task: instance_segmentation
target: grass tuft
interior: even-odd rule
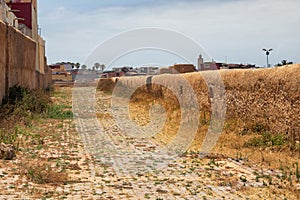
[[[47,113],[47,117],[53,119],[69,119],[73,118],[73,115],[72,111],[68,110],[65,109],[69,109],[69,108],[63,105],[52,105],[48,107]]]
[[[31,181],[38,184],[63,184],[67,182],[68,182],[68,177],[66,173],[64,172],[56,172],[52,170],[50,165],[47,163],[34,163],[24,162],[26,163],[22,163],[22,169],[20,173],[22,175],[24,175]]]

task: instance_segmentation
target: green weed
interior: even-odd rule
[[[49,106],[49,107],[47,111],[47,117],[51,118],[52,119],[71,119],[73,118],[73,114],[72,111],[68,110],[64,110],[66,109],[69,109],[69,107],[62,105],[53,105]]]
[[[216,159],[210,159],[209,163],[208,164],[209,166],[213,166],[213,165],[218,167],[220,165],[214,160]]]
[[[299,165],[297,161],[293,166],[296,168],[295,170],[295,174],[298,184],[300,180],[300,178]]]
[[[277,146],[281,146],[285,144],[287,140],[286,139],[283,135],[272,135],[269,133],[264,133],[263,135],[259,137],[255,137],[246,142],[245,142],[244,146],[247,147],[264,147]]]

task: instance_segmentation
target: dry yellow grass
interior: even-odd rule
[[[26,162],[26,161],[21,163],[22,167],[20,171],[20,176],[25,176],[28,180],[38,184],[45,184],[60,185],[65,183],[68,182],[68,177],[67,173],[54,171],[51,167],[51,163],[43,161],[34,161]]]
[[[112,79],[101,78],[98,83],[97,88],[98,89],[102,91],[109,92],[111,92],[114,88],[116,84],[116,79],[110,78]]]
[[[177,119],[181,119],[181,113],[179,107],[179,102],[173,95],[172,98],[169,98],[169,101],[164,101],[161,95],[163,93],[157,91],[149,92],[145,92],[143,87],[137,90],[133,95],[130,102],[130,109],[131,119],[141,126],[145,126],[150,122],[150,118],[149,111],[151,106],[155,104],[159,104],[163,106],[167,113],[167,119],[161,132],[156,135],[156,139],[158,143],[165,144],[171,142],[174,137],[175,137],[181,122]],[[170,99],[175,100],[170,103]],[[155,88],[159,86],[154,85]],[[166,91],[168,89],[164,88]]]
[[[274,135],[280,134],[287,138],[287,142],[286,147],[279,150],[288,152],[292,148],[294,155],[292,161],[287,163],[291,163],[299,159],[300,149],[299,141],[300,136],[300,64],[294,65],[269,69],[227,70],[220,71],[226,91],[226,104],[227,108],[226,117],[226,121],[223,134],[220,138],[216,147],[227,145],[222,151],[226,153],[226,148],[232,149],[227,152],[231,155],[246,148],[242,146],[254,136],[253,133],[266,131]],[[146,118],[141,125],[147,124],[149,119],[149,113],[150,105],[161,103],[167,112],[167,122],[164,127],[162,133],[158,133],[158,139],[167,142],[175,136],[179,126],[181,114],[178,101],[175,95],[168,89],[159,85],[152,84],[150,91],[146,84],[138,89],[132,97],[131,101],[132,119]],[[192,86],[198,99],[199,108],[201,113],[199,130],[190,149],[197,150],[200,148],[208,128],[211,106],[210,97],[206,83],[201,73],[190,73],[181,75],[168,75],[154,76],[152,79],[161,80],[173,87],[179,87],[178,77],[184,77]],[[115,80],[104,79],[99,82],[98,88],[102,90],[109,91],[113,90],[116,83]],[[140,78],[133,77],[131,78],[123,78],[119,80],[132,86],[135,81],[147,81]],[[253,158],[258,161],[262,159],[257,155],[257,152],[250,149],[249,151],[255,152]],[[269,155],[265,154],[264,161],[268,160]],[[280,156],[283,152],[278,152],[275,156]],[[183,85],[183,92],[186,89]],[[248,155],[245,149],[244,153]],[[230,153],[233,148],[234,152]]]

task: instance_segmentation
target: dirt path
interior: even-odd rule
[[[97,104],[93,107],[91,112],[85,112],[91,109],[88,102],[84,102],[90,88],[81,88],[80,95],[77,99],[84,114],[74,117],[77,124],[77,132],[73,120],[45,120],[39,123],[33,131],[42,132],[47,132],[48,136],[44,140],[43,148],[34,146],[18,153],[18,158],[13,161],[0,161],[0,199],[134,199],[258,199],[297,199],[296,195],[284,189],[279,189],[276,183],[268,184],[268,178],[258,178],[255,167],[251,168],[233,159],[212,155],[208,158],[202,159],[196,154],[187,154],[174,160],[163,157],[160,153],[160,147],[151,139],[129,136],[123,132],[112,117],[110,104],[111,96],[98,92],[95,97]],[[50,163],[52,171],[62,170],[68,174],[69,180],[63,184],[38,184],[19,174],[22,164],[29,154],[35,155],[36,163],[45,160]],[[275,176],[281,172],[261,170],[265,177]],[[72,91],[70,88],[60,88],[64,93],[70,95]],[[164,163],[163,168],[159,168],[151,161]],[[68,97],[65,103],[72,104]],[[98,121],[92,120],[97,116]],[[95,130],[101,131],[95,134]]]

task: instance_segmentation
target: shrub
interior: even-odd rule
[[[46,117],[57,119],[68,119],[73,117],[72,111],[65,110],[67,107],[63,105],[58,105],[52,104],[49,96],[44,92],[40,90],[31,90],[16,85],[9,90],[9,95],[4,101],[4,103],[1,109],[0,119],[8,118],[8,116],[15,116],[19,119],[24,119],[31,118],[33,114],[46,114]]]
[[[246,142],[245,142],[244,146],[247,147],[264,147],[277,146],[281,146],[285,144],[286,142],[286,138],[284,136],[277,134],[279,135],[272,135],[269,133],[264,133],[263,135],[259,137],[255,137]]]
[[[34,114],[44,113],[47,109],[50,102],[50,100],[49,96],[44,93],[43,91],[39,90],[31,90],[16,85],[16,86],[10,88],[9,91],[9,96],[4,99],[3,104],[1,107],[1,119],[10,115],[15,115],[19,117],[19,118],[31,116],[29,115]]]

